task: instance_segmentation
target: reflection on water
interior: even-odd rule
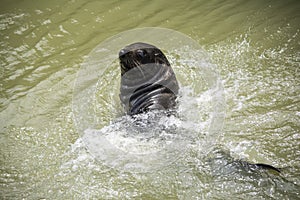
[[[268,198],[295,199],[299,196],[300,175],[299,98],[299,10],[300,4],[296,1],[193,1],[189,2],[175,1],[171,4],[167,2],[117,1],[110,2],[88,1],[66,1],[36,2],[16,1],[1,1],[0,16],[0,89],[0,128],[1,132],[0,149],[0,196],[4,199],[35,199],[39,198],[64,199],[106,199],[131,198],[154,199],[209,199],[235,197],[243,199],[264,199]],[[105,39],[122,31],[144,26],[165,27],[182,32],[197,40],[210,55],[222,78],[226,97],[226,120],[221,136],[215,142],[216,146],[229,153],[223,154],[213,150],[203,156],[201,142],[183,153],[179,160],[163,169],[145,173],[126,172],[111,168],[94,159],[88,151],[74,125],[71,105],[74,85],[79,68],[85,57],[94,48]],[[280,176],[270,174],[241,172],[234,166],[226,169],[232,158],[246,160],[252,163],[266,163],[283,169]],[[176,68],[179,77],[188,83],[196,79],[192,70]],[[105,100],[110,97],[104,94],[98,99],[117,109]],[[202,106],[205,98],[195,103],[195,110]],[[223,167],[219,170],[212,167],[211,160]],[[194,99],[183,95],[183,100],[190,101]],[[183,93],[189,91],[183,87]],[[176,65],[176,54],[173,63]]]

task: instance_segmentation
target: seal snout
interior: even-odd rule
[[[123,56],[129,52],[129,51],[124,48],[119,51],[119,55],[120,59],[122,57],[125,57]]]

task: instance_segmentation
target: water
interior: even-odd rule
[[[57,1],[45,2],[19,1],[1,1],[0,15],[1,45],[0,52],[1,100],[0,111],[1,151],[0,174],[0,194],[2,199],[128,199],[136,198],[147,199],[223,199],[231,197],[243,199],[297,199],[299,195],[300,175],[300,158],[299,59],[299,16],[300,4],[296,1],[193,1],[189,2],[175,1],[171,4],[166,1],[113,1],[106,2],[92,1]],[[198,140],[185,140],[187,147],[175,161],[171,159],[166,166],[144,171],[120,170],[96,158],[86,146],[84,133],[79,131],[72,105],[78,73],[93,49],[108,38],[127,30],[143,27],[162,27],[182,32],[197,41],[210,58],[208,63],[215,66],[224,91],[226,116],[223,124],[217,129],[219,134],[212,137],[213,143],[209,139],[209,121],[213,109],[223,107],[219,105],[213,107],[212,94],[210,88],[203,85],[199,88],[197,84],[210,79],[205,76],[198,76],[194,69],[178,67],[183,63],[184,54],[168,54],[169,58],[174,66],[174,70],[182,86],[180,112],[186,115],[178,119],[172,119],[170,123],[193,133],[191,129],[202,130],[207,133],[199,136]],[[107,127],[117,129],[113,122],[122,116],[121,106],[110,102],[117,102],[118,76],[117,61],[113,61],[112,70],[106,70],[102,79],[107,85],[101,87],[102,81],[87,83],[82,87],[93,92],[95,87],[98,92],[87,97],[95,102],[95,106],[97,131]],[[283,169],[280,176],[267,173],[249,172],[241,169],[240,163],[230,164],[233,158],[245,160],[252,163],[266,163]],[[194,119],[190,124],[184,119]],[[103,77],[114,77],[113,81]],[[104,68],[99,65],[99,73]],[[93,70],[91,77],[98,72]],[[184,102],[193,102],[185,105]]]

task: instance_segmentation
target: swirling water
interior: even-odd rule
[[[2,199],[136,199],[225,199],[232,197],[243,199],[297,199],[299,195],[300,175],[300,158],[299,59],[299,17],[300,3],[294,1],[175,1],[171,3],[166,1],[37,1],[1,1],[0,16],[1,43],[0,54],[1,97],[0,116],[1,143],[0,148],[0,195]],[[169,28],[186,34],[198,42],[209,55],[212,63],[217,69],[224,88],[226,103],[226,117],[221,130],[212,147],[218,147],[207,152],[203,146],[208,141],[203,137],[198,137],[198,143],[186,143],[187,147],[178,159],[161,168],[139,172],[114,168],[100,161],[92,155],[87,148],[81,133],[77,129],[72,108],[74,89],[78,72],[87,55],[100,43],[110,37],[123,31],[150,26]],[[205,121],[209,118],[201,112],[209,112],[209,89],[199,87],[197,97],[190,95],[202,80],[192,68],[177,66],[181,61],[168,55],[174,65],[174,69],[182,85],[182,94],[180,111],[189,119],[199,119],[198,123],[184,123],[185,130],[207,128]],[[98,92],[93,100],[99,103],[95,110],[102,121],[98,121],[99,130],[104,127],[119,128],[109,124],[121,116],[121,106],[110,103],[116,101],[118,72],[116,62],[113,68],[107,71],[104,83],[83,85],[88,89],[95,87]],[[259,162],[282,168],[282,175],[244,171],[233,163],[232,158],[246,160],[252,163]],[[165,120],[173,126],[182,123],[179,119]]]

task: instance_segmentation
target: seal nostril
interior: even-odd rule
[[[127,52],[125,49],[121,49],[119,52],[119,57],[123,57]]]

